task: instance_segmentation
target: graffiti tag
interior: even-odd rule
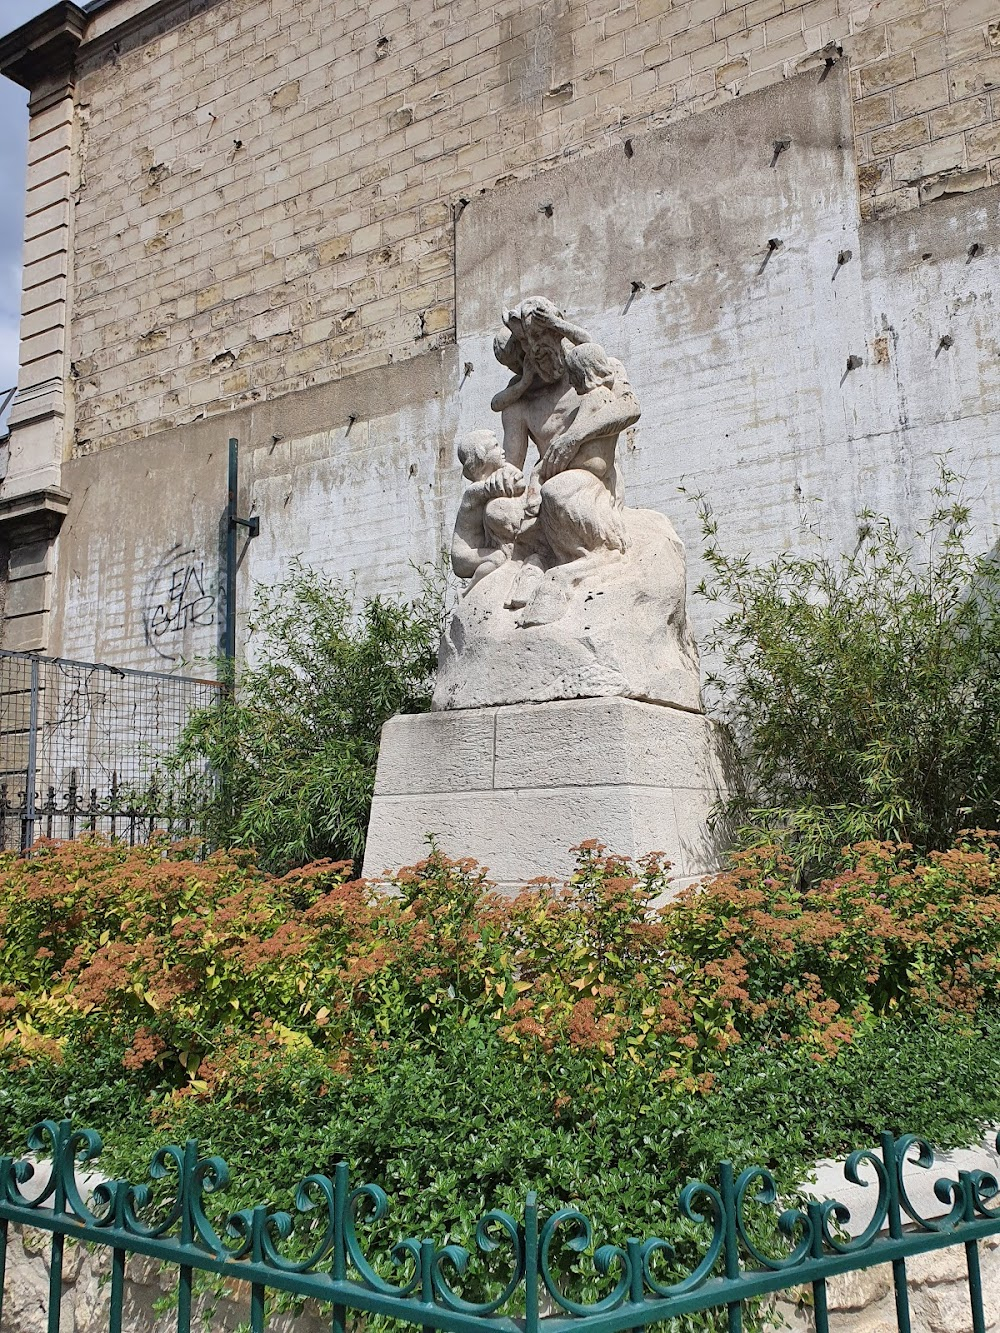
[[[157,565],[148,583],[144,612],[145,642],[160,656],[174,662],[182,655],[176,637],[191,629],[209,627],[215,624],[216,596],[205,576],[205,561],[199,558],[194,548],[186,549],[174,547]]]

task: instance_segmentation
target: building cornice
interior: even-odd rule
[[[42,81],[52,82],[71,75],[75,54],[83,39],[87,23],[86,12],[71,0],[61,1],[0,40],[0,74],[31,91]]]
[[[49,487],[45,489],[8,497],[0,496],[0,542],[9,545],[19,545],[38,540],[49,540],[57,534],[69,508],[71,496],[59,487]]]

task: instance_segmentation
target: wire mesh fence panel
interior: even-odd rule
[[[0,850],[29,847],[37,837],[73,838],[92,831],[133,843],[146,841],[159,828],[174,834],[198,833],[198,814],[209,778],[204,767],[167,765],[192,714],[217,702],[222,687],[215,681],[0,651]]]

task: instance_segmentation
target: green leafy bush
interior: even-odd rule
[[[249,853],[216,853],[200,863],[158,846],[131,849],[94,842],[40,845],[31,859],[0,857],[0,1057],[8,1066],[94,1044],[120,1050],[125,1068],[157,1079],[172,1097],[213,1097],[233,1084],[246,1096],[292,1049],[323,1078],[350,1077],[375,1062],[388,1042],[436,1049],[448,1024],[474,1023],[503,1046],[506,1064],[549,1068],[555,1081],[577,1062],[590,1078],[614,1071],[688,1092],[709,1090],[730,1049],[741,1041],[793,1043],[821,1060],[879,1016],[966,1021],[992,1009],[1000,992],[1000,846],[992,835],[978,834],[921,862],[904,846],[862,844],[838,877],[804,891],[788,858],[772,849],[740,855],[729,871],[649,912],[667,885],[667,868],[653,858],[636,868],[594,846],[584,847],[570,885],[535,885],[512,899],[496,896],[478,866],[434,855],[396,877],[393,896],[349,877],[349,863],[320,862],[278,878],[260,870]]]
[[[351,589],[297,565],[282,583],[259,590],[250,633],[250,663],[241,669],[236,691],[191,719],[174,764],[180,771],[208,761],[214,780],[205,793],[204,825],[211,845],[255,847],[263,864],[280,871],[322,856],[362,860],[382,724],[395,713],[424,711],[429,705],[444,608],[443,583],[437,575],[425,574],[422,595],[411,603],[375,595],[357,606]]]
[[[955,496],[955,478],[943,470],[935,509],[912,547],[887,518],[866,512],[860,516],[858,547],[850,554],[781,555],[763,564],[723,552],[716,522],[705,505],[701,509],[710,574],[699,590],[723,611],[710,645],[720,653],[721,667],[711,678],[716,710],[732,731],[743,775],[726,812],[744,844],[780,842],[812,877],[835,870],[841,847],[866,839],[907,840],[923,851],[947,846],[961,827],[995,824],[1000,803],[1000,572],[992,552],[975,548],[968,510]]]
[[[547,1210],[573,1203],[592,1215],[599,1239],[659,1233],[676,1245],[681,1269],[703,1238],[676,1210],[677,1189],[689,1176],[711,1175],[719,1159],[765,1163],[791,1189],[814,1158],[869,1143],[879,1129],[917,1131],[944,1145],[971,1139],[982,1122],[1000,1117],[1000,845],[995,835],[967,835],[951,850],[919,860],[909,848],[880,844],[856,848],[839,876],[805,890],[788,857],[772,849],[747,852],[724,874],[651,911],[667,884],[667,868],[653,859],[637,868],[588,845],[568,886],[533,885],[514,899],[496,898],[478,867],[435,855],[397,877],[396,896],[377,895],[342,863],[321,862],[278,877],[261,871],[250,853],[218,853],[198,863],[181,847],[128,848],[95,842],[39,845],[31,859],[0,858],[0,1148],[22,1148],[27,1128],[43,1115],[61,1111],[97,1128],[109,1143],[102,1169],[140,1180],[154,1146],[192,1136],[230,1161],[235,1185],[219,1209],[288,1198],[300,1177],[347,1157],[355,1175],[382,1183],[395,1206],[371,1242],[382,1251],[402,1233],[468,1242],[487,1208],[517,1210],[532,1187]],[[574,1289],[597,1294],[592,1258],[572,1255]]]

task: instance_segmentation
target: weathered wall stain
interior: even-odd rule
[[[471,201],[457,225],[458,345],[246,406],[232,413],[63,464],[64,484],[76,499],[60,541],[58,602],[64,655],[157,665],[139,614],[112,612],[141,598],[150,556],[175,549],[178,515],[160,498],[180,474],[187,480],[184,539],[213,561],[225,499],[223,469],[206,461],[233,434],[241,444],[241,512],[260,514],[261,530],[240,571],[238,604],[246,612],[254,584],[280,582],[292,557],[354,583],[360,594],[418,591],[414,565],[434,559],[448,539],[461,487],[454,445],[463,432],[494,423],[489,400],[504,378],[491,349],[497,310],[535,292],[548,294],[628,364],[644,414],[621,456],[634,503],[669,514],[687,545],[691,585],[703,574],[694,508],[677,494],[678,484],[707,492],[731,546],[762,552],[803,547],[807,522],[853,546],[856,514],[867,505],[896,516],[906,528],[925,508],[939,453],[951,448],[953,467],[967,476],[978,520],[1000,521],[1000,462],[992,445],[1000,428],[1000,369],[996,333],[1000,286],[1000,189],[947,199],[875,224],[860,218],[850,141],[851,95],[845,68],[835,68],[821,84],[811,73],[635,140],[631,158],[618,145]],[[126,542],[116,524],[120,494],[134,499]],[[692,600],[697,635],[708,629],[705,604]],[[103,497],[94,511],[80,512],[87,488]],[[772,236],[784,240],[761,274],[761,262]],[[201,630],[199,651],[210,652],[214,634]],[[791,140],[772,166],[775,141]],[[168,601],[169,580],[151,606]],[[863,361],[845,376],[849,356]]]
[[[758,0],[748,5],[630,0],[591,3],[460,0],[375,8],[317,0],[218,0],[210,6],[173,5],[162,24],[139,24],[113,57],[108,40],[81,48],[77,99],[88,120],[85,182],[75,206],[72,348],[77,454],[143,437],[217,413],[423,353],[453,341],[455,324],[453,218],[461,203],[512,179],[545,178],[571,154],[591,155],[615,144],[620,155],[640,154],[647,129],[730,104],[805,71],[817,87],[834,73],[846,74],[855,115],[844,132],[844,148],[853,147],[852,187],[866,216],[883,216],[1000,181],[1000,134],[996,89],[1000,75],[996,1],[860,0]],[[796,125],[772,169],[809,145]]]

